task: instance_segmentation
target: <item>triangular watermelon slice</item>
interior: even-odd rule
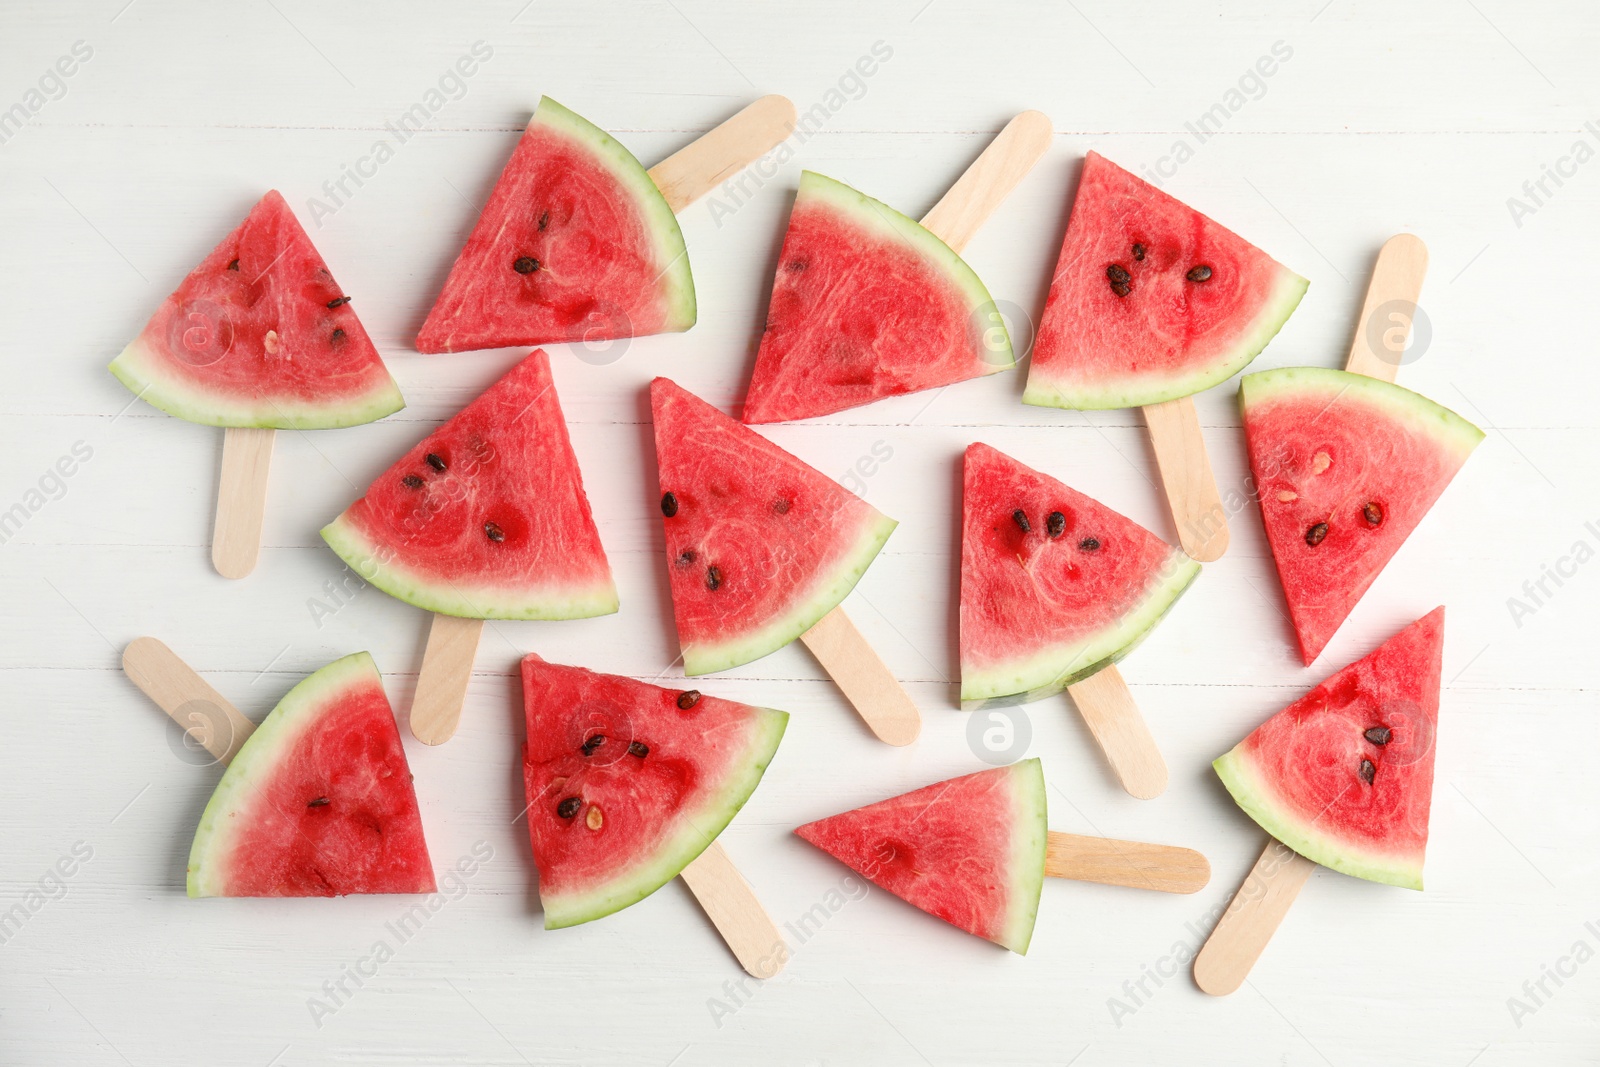
[[[190,273],[108,368],[124,385],[157,408],[189,421],[216,426],[310,429],[351,426],[373,421],[401,409],[405,403],[345,294],[280,194],[271,190],[254,206],[247,218]]]
[[[1053,694],[1126,656],[1161,619],[1199,573],[1200,565],[1144,528],[1102,504],[984,444],[976,442],[967,449],[964,468],[960,623],[961,694],[964,708],[1032,701]]]
[[[1308,282],[1219,224],[1091,151],[1087,156],[1034,347],[1024,399],[1026,403],[1080,409],[1122,408],[1149,405],[1199,392],[1221,382],[1247,365],[1280,329],[1303,297]]]
[[[1315,862],[1350,875],[1421,890],[1434,771],[1444,620],[1442,606],[1404,629],[1366,657],[1346,667],[1260,726],[1233,750],[1214,761],[1214,767],[1240,807],[1279,841]]]
[[[528,824],[547,928],[567,927],[601,918],[641,900],[675,877],[720,834],[756,788],[786,729],[788,714],[704,695],[695,690],[670,690],[623,677],[552,664],[530,654],[521,664],[528,734],[523,757]]]
[[[798,827],[796,834],[858,871],[873,883],[940,919],[1020,954],[1026,954],[1034,926],[1043,882],[1047,843],[1047,805],[1040,760],[1033,759],[956,778]]]
[[[956,252],[919,223],[837,181],[808,171],[803,174],[779,259],[765,327],[743,413],[744,423],[783,422],[833,413],[887,397],[943,386],[1011,368],[1015,361],[1006,328],[986,287]]]
[[[245,741],[219,782],[203,814],[192,845],[188,869],[188,896],[281,897],[342,895],[356,893],[430,893],[436,889],[410,773],[393,714],[371,655],[361,652],[328,664],[297,684]]]
[[[823,474],[665,378],[655,378],[651,393],[669,579],[684,669],[691,676],[723,670],[765,656],[804,633],[848,595],[897,524]]]
[[[541,100],[450,273],[416,340],[418,352],[431,353],[576,341],[592,341],[687,330],[696,322],[696,300],[686,249],[676,217],[645,169],[625,147],[584,119],[547,97]]]
[[[1337,370],[1292,368],[1247,375],[1240,382],[1240,399],[1253,476],[1267,535],[1306,665],[1313,662],[1377,576],[1435,502],[1484,435],[1477,427],[1424,397],[1379,379]]]
[[[537,349],[373,482],[366,494],[320,532],[329,545],[368,582],[403,600],[436,613],[472,618],[515,619],[572,619],[612,613],[618,609],[616,589],[595,525],[544,352]]]

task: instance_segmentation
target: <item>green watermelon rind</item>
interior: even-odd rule
[[[604,131],[548,96],[543,96],[535,112],[534,121],[547,124],[580,144],[626,188],[632,192],[650,233],[654,236],[658,263],[665,264],[659,279],[666,293],[667,315],[660,332],[681,332],[690,329],[697,322],[697,299],[685,241],[677,218],[660,189],[640,162],[627,148]]]
[[[682,648],[685,674],[692,677],[727,670],[763,657],[788,644],[810,629],[849,595],[897,525],[897,521],[875,512],[870,522],[864,526],[855,544],[827,575],[818,578],[810,594],[786,614],[769,622],[757,630],[713,644],[688,645]]]
[[[570,927],[608,916],[649,896],[677,876],[709,847],[746,803],[764,775],[784,735],[789,715],[776,709],[757,707],[750,709],[759,715],[744,753],[733,761],[729,778],[694,811],[681,813],[682,829],[658,847],[654,854],[614,880],[584,891],[553,896],[541,894],[546,930]]]
[[[1007,919],[995,942],[1021,955],[1026,955],[1036,922],[1044,879],[1048,840],[1047,797],[1041,761],[1036,757],[1018,762],[1009,768],[1018,807],[1012,842],[1010,901]]]
[[[1280,274],[1272,294],[1252,323],[1241,335],[1228,355],[1195,372],[1179,377],[1152,374],[1142,379],[1127,378],[1097,387],[1075,386],[1044,380],[1044,375],[1037,366],[1031,368],[1022,399],[1027,404],[1081,410],[1123,409],[1151,405],[1199,393],[1228,379],[1252,362],[1280,330],[1297,307],[1307,290],[1309,281],[1280,266]]]
[[[802,171],[798,197],[823,202],[864,229],[875,230],[890,239],[913,247],[966,297],[971,312],[985,314],[1004,340],[1004,349],[986,350],[982,357],[985,376],[1015,367],[1015,355],[1009,334],[987,287],[963,258],[944,241],[917,221],[839,181],[813,171]]]
[[[1128,656],[1157,625],[1200,573],[1201,565],[1174,548],[1138,606],[1102,629],[1072,643],[1070,647],[1053,646],[1024,659],[981,669],[962,668],[961,708],[969,711],[1032,702],[1055,694]]]
[[[277,399],[256,393],[247,396],[227,395],[197,386],[165,371],[163,356],[152,351],[142,338],[135,338],[107,367],[136,396],[169,414],[193,423],[213,426],[304,430],[342,428],[370,423],[405,408],[405,402],[392,376],[386,373],[383,381],[361,395],[323,402]]]
[[[202,814],[191,848],[187,871],[187,894],[192,898],[229,895],[223,863],[232,848],[236,817],[246,812],[254,795],[309,727],[348,690],[382,681],[370,653],[360,652],[343,657],[314,672],[294,686],[245,741],[225,771]]]
[[[423,575],[393,559],[394,553],[352,523],[344,512],[320,531],[325,542],[364,580],[398,599],[438,614],[467,618],[518,620],[569,620],[613,614],[619,610],[617,591],[610,575],[588,586],[562,589],[554,585],[534,592],[522,586],[511,589],[445,580]]]
[[[1416,430],[1464,459],[1485,437],[1482,430],[1453,411],[1420,394],[1381,379],[1341,370],[1311,367],[1291,367],[1258,372],[1244,376],[1240,381],[1239,402],[1245,414],[1284,398],[1301,399],[1309,395],[1325,396],[1329,407],[1337,400],[1365,404]]]
[[[1249,757],[1241,751],[1242,745],[1213,761],[1214,769],[1240,808],[1277,840],[1297,853],[1319,864],[1355,877],[1419,891],[1423,889],[1423,869],[1420,863],[1410,863],[1380,853],[1364,852],[1320,829],[1313,823],[1292,814],[1257,773]]]

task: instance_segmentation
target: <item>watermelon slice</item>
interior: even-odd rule
[[[1415,393],[1379,379],[1337,370],[1293,368],[1246,375],[1240,382],[1240,398],[1252,470],[1267,535],[1306,665],[1312,663],[1380,572],[1418,524],[1483,437],[1479,429],[1452,412]]]
[[[962,258],[922,225],[841,183],[812,172],[803,173],[781,252],[766,322],[743,414],[746,424],[790,421],[841,411],[887,397],[943,386],[1010,368],[1015,363],[1010,340],[988,290]]]
[[[1214,762],[1214,767],[1239,806],[1274,837],[1306,858],[1353,876],[1421,890],[1431,802],[1445,612],[1442,606],[1406,628],[1366,657],[1342,669],[1258,728],[1234,749]]]
[[[1034,927],[1043,881],[1047,842],[1047,805],[1040,760],[1033,759],[956,778],[798,827],[795,833],[857,871],[873,883],[940,919],[1020,954],[1026,953]]]
[[[373,421],[401,409],[405,403],[349,301],[281,195],[271,190],[254,206],[247,218],[190,273],[108,368],[124,385],[157,408],[189,421],[216,426],[309,429],[351,426]]]
[[[1025,702],[1052,695],[1126,656],[1161,619],[1199,573],[1200,565],[1144,528],[1094,500],[984,444],[976,442],[967,449],[964,468],[960,622],[961,695],[964,708]]]
[[[691,676],[724,670],[769,654],[798,637],[841,602],[853,588],[897,524],[826,476],[665,378],[655,378],[651,388],[668,571],[685,672]]]
[[[537,349],[372,483],[366,494],[320,532],[329,545],[365,579],[399,599],[438,613],[471,618],[518,619],[570,619],[613,613],[619,608],[615,586],[594,522],[544,352]]]
[[[1301,300],[1308,283],[1232,232],[1091,151],[1087,157],[1034,347],[1024,400],[1031,404],[1083,409],[1139,407],[1189,395],[1218,384],[1248,364],[1280,329]]]
[[[696,322],[696,298],[685,245],[676,217],[645,169],[625,147],[579,116],[547,97],[541,100],[450,273],[416,340],[418,352],[429,353],[617,338],[687,330]]]
[[[694,690],[669,690],[630,679],[549,663],[532,654],[521,663],[528,733],[523,759],[529,830],[547,929],[571,926],[606,916],[641,900],[675,877],[720,834],[756,788],[786,729],[788,714],[704,695]]]
[[[222,777],[202,815],[190,853],[187,884],[190,897],[224,896],[241,897],[331,896],[359,893],[430,893],[436,889],[410,773],[394,717],[372,657],[363,651],[337,660],[304,679],[291,690],[244,743]]]

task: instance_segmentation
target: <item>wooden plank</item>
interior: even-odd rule
[[[123,652],[122,666],[129,679],[218,761],[228,764],[253,731],[254,725],[160,640],[150,637],[140,637],[130,642]]]
[[[800,638],[838,686],[878,739],[895,746],[909,745],[919,737],[922,725],[919,710],[899,682],[840,607],[835,607]]]
[[[647,171],[675,213],[679,213],[782,142],[793,132],[796,114],[794,106],[786,97],[774,94],[762,97],[713,129]]]
[[[682,870],[681,876],[745,971],[755,977],[763,979],[774,977],[788,961],[788,947],[750,886],[717,841],[713,841],[703,853]]]
[[[1142,408],[1170,511],[1183,549],[1192,558],[1201,562],[1211,562],[1221,558],[1227,549],[1230,538],[1226,512],[1222,503],[1192,397],[1181,398]]]
[[[232,579],[242,578],[253,572],[259,557],[272,450],[276,431],[272,429],[229,427],[225,431],[213,535],[212,558],[217,573]]]
[[[1380,249],[1363,303],[1345,365],[1345,370],[1392,382],[1396,379],[1411,331],[1429,260],[1427,247],[1421,239],[1411,233],[1392,236]]]
[[[1025,111],[1012,118],[997,136],[921,221],[922,225],[939,237],[957,253],[961,252],[991,214],[1044,155],[1051,143],[1052,127],[1049,118],[1039,111]]]
[[[438,746],[451,738],[457,729],[485,620],[434,614],[411,708],[410,725],[413,735],[425,744]]]
[[[1275,840],[1270,841],[1194,960],[1193,971],[1197,985],[1208,994],[1220,996],[1235,992],[1244,981],[1317,864]]]
[[[1190,895],[1203,888],[1210,879],[1210,866],[1205,856],[1191,849],[1049,831],[1047,839],[1046,876]]]
[[[1066,688],[1127,793],[1142,799],[1151,799],[1163,793],[1168,781],[1167,767],[1122,676],[1115,665],[1110,665],[1083,680]]]

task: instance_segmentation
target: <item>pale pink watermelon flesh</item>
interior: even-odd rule
[[[320,669],[293,688],[245,742],[222,777],[202,817],[190,854],[188,884],[189,896],[331,896],[358,893],[428,893],[436,889],[410,773],[392,711],[370,654],[357,652]]]
[[[844,600],[897,524],[832,480],[665,378],[656,378],[651,389],[668,572],[685,673],[695,675],[727,669],[768,654],[799,636]]]
[[[1091,151],[1085,162],[1067,230],[1035,342],[1024,401],[1033,404],[1082,409],[1138,407],[1196,393],[1226,379],[1247,365],[1279,330],[1301,300],[1308,283],[1232,232]]]
[[[1429,825],[1442,657],[1444,611],[1441,607],[1409,626],[1366,657],[1346,667],[1262,725],[1213,765],[1238,804],[1276,839],[1313,861],[1350,875],[1420,890]]]
[[[400,394],[346,296],[281,195],[272,190],[259,201],[244,220],[185,278],[109,368],[128,388],[158,408],[189,421],[222,426],[310,429],[349,426],[376,420],[405,406]]]
[[[547,928],[567,927],[603,917],[641,900],[675,877],[711,843],[746,802],[760,780],[784,733],[788,715],[684,690],[666,689],[623,677],[552,664],[530,654],[521,664],[528,734],[523,756],[528,824]]]
[[[417,350],[430,353],[628,337],[689,329],[696,320],[695,293],[684,242],[674,214],[643,167],[623,145],[547,97],[542,99],[479,217],[417,339]]]
[[[943,386],[1012,367],[1014,359],[1006,330],[984,285],[956,253],[920,224],[842,184],[811,172],[803,174],[779,259],[763,335],[743,413],[746,424],[790,421],[841,411],[887,397]]]
[[[594,522],[544,352],[536,350],[375,480],[365,495],[321,531],[328,544],[368,581],[399,599],[438,613],[473,618],[570,619],[616,612],[617,592]]]
[[[1047,843],[1047,806],[1040,762],[1037,758],[945,781],[799,827],[795,832],[892,894],[961,929],[1025,955],[1030,942],[1042,887]]]
[[[1199,565],[1142,527],[1100,503],[980,442],[968,447],[964,461],[962,558],[960,592],[960,649],[963,707],[1011,703],[1049,696],[1125,656],[1155,626],[1199,573]]]
[[[1286,596],[1304,663],[1312,663],[1386,564],[1433,505],[1484,434],[1451,411],[1396,385],[1349,372],[1312,368],[1291,368],[1248,375],[1241,380],[1240,399],[1252,471],[1268,540]]]

